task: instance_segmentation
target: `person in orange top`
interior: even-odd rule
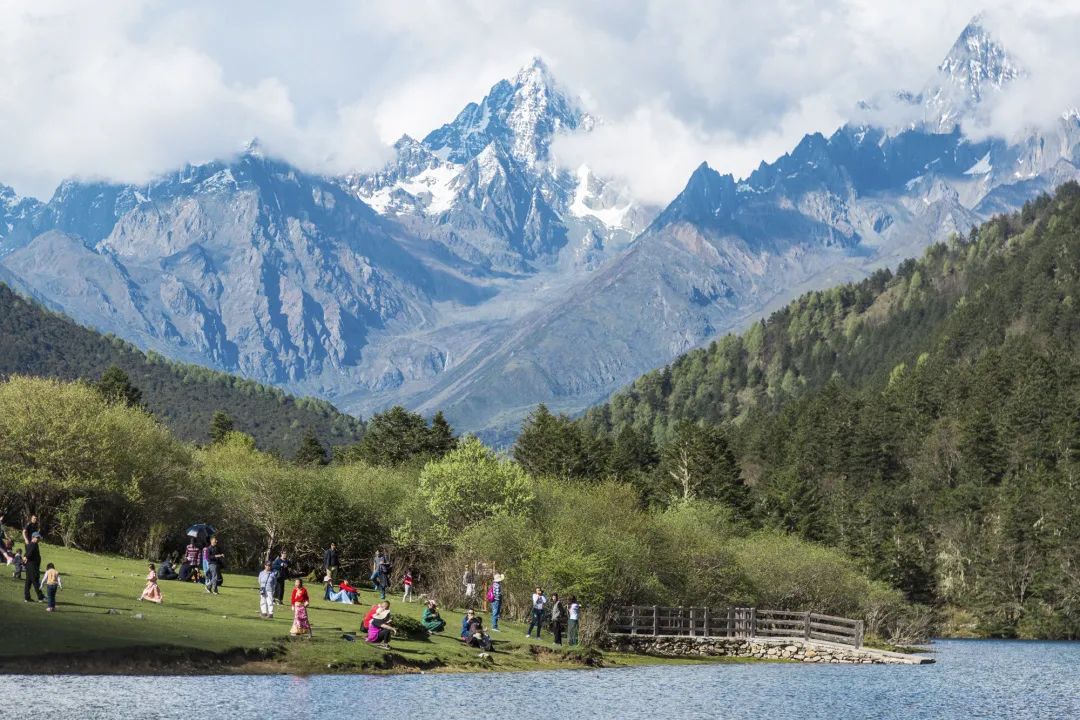
[[[309,597],[307,589],[303,586],[303,579],[297,578],[291,596],[291,604],[294,614],[294,621],[289,634],[296,635],[305,635],[309,638],[312,637],[312,629],[309,621],[308,614]]]

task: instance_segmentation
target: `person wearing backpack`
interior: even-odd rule
[[[500,632],[498,625],[500,615],[503,601],[503,587],[504,575],[499,573],[495,573],[493,579],[493,583],[488,589],[487,600],[490,605],[492,618],[491,625],[491,630],[495,632]]]
[[[554,644],[561,645],[565,624],[566,615],[564,606],[557,593],[553,593],[551,597],[551,606],[550,613],[551,627],[554,638]]]

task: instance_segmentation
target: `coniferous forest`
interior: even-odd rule
[[[280,390],[198,366],[174,362],[154,353],[145,353],[118,338],[101,335],[28,301],[0,282],[0,377],[17,374],[96,382],[112,367],[120,369],[141,393],[140,402],[184,441],[207,442],[214,412],[222,412],[234,421],[235,429],[252,435],[261,448],[290,455],[297,449],[307,431],[316,433],[323,441],[334,445],[356,441],[362,433],[361,421],[337,411],[329,402],[310,398],[293,398]]]
[[[664,504],[681,497],[710,497],[726,504],[754,525],[781,529],[839,548],[871,576],[902,590],[909,599],[930,606],[945,632],[1008,636],[1073,637],[1080,635],[1080,321],[1080,185],[1070,183],[1022,208],[929,249],[923,257],[860,282],[806,295],[739,335],[729,335],[647,375],[577,422],[537,409],[526,425],[514,452],[532,470],[570,477],[613,476],[634,483],[644,505]]]

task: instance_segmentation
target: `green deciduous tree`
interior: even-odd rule
[[[533,495],[528,478],[520,466],[512,462],[501,459],[474,437],[467,437],[459,446],[440,460],[429,462],[421,471],[419,491],[426,502],[439,532],[445,535],[460,531],[488,517],[501,514],[516,515],[526,512],[533,499]]]

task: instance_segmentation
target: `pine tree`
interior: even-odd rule
[[[212,443],[216,444],[222,441],[226,435],[234,430],[234,422],[230,415],[220,410],[216,410],[211,419],[209,431]]]
[[[396,406],[384,412],[375,414],[368,423],[363,437],[359,443],[345,453],[345,457],[355,457],[371,465],[393,467],[430,457],[431,443],[431,433],[424,418],[418,414],[412,413],[400,406]]]
[[[130,382],[129,376],[117,365],[113,365],[106,369],[94,387],[110,402],[119,402],[129,407],[138,407],[142,400],[142,392]]]
[[[328,463],[327,451],[318,439],[314,431],[308,430],[304,435],[293,459],[296,464],[301,465],[324,465]]]
[[[428,433],[428,453],[435,459],[441,458],[454,449],[458,443],[452,428],[441,411],[438,411],[433,418]]]

